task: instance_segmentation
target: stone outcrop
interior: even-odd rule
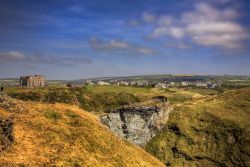
[[[111,112],[107,115],[101,117],[101,123],[109,127],[112,132],[120,137],[125,138],[129,141],[137,145],[143,146],[162,129],[168,119],[169,114],[172,109],[167,102],[161,102],[159,104],[151,106],[126,106]]]

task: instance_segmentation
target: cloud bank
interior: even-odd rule
[[[70,56],[64,57],[60,56],[48,55],[40,53],[26,54],[16,51],[10,51],[8,52],[0,52],[0,62],[4,64],[19,63],[27,64],[31,65],[40,64],[51,64],[68,65],[72,65],[80,63],[90,63],[94,62],[90,59],[82,56],[74,56],[68,57]]]
[[[223,9],[220,9],[214,5],[203,2],[195,3],[193,10],[186,12],[182,13],[179,18],[169,15],[160,15],[156,17],[156,15],[147,12],[143,13],[142,18],[145,22],[151,24],[156,25],[150,37],[157,38],[167,36],[171,37],[175,39],[179,39],[188,38],[193,42],[200,45],[207,46],[216,46],[225,49],[239,49],[244,47],[244,41],[250,38],[250,34],[247,28],[246,28],[237,21],[240,17],[239,12],[235,9],[231,7],[223,7]],[[230,0],[221,0],[220,4],[228,3]]]
[[[120,40],[114,40],[104,41],[100,39],[93,37],[89,40],[89,42],[91,47],[95,50],[100,52],[113,53],[125,55],[130,55],[134,56],[139,55],[154,55],[158,54],[158,52],[157,50],[150,47],[141,46],[132,44],[128,42]]]

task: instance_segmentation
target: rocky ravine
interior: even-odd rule
[[[101,123],[109,127],[112,132],[119,136],[128,140],[136,145],[145,146],[147,142],[159,132],[163,127],[168,119],[169,114],[172,109],[168,102],[160,102],[159,104],[150,106],[126,106],[114,111],[106,116],[101,116]]]

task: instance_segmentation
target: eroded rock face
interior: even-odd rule
[[[121,137],[125,138],[131,142],[138,145],[143,146],[153,137],[157,134],[156,133],[162,129],[168,119],[170,111],[172,109],[167,102],[163,102],[159,104],[158,105],[146,107],[140,106],[141,107],[126,106],[114,111],[106,116],[101,117],[101,122],[105,125],[109,127],[112,132]]]

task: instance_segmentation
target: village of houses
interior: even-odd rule
[[[147,87],[153,87],[162,89],[173,88],[196,88],[194,87],[201,88],[216,88],[221,86],[221,83],[212,82],[204,81],[193,81],[188,82],[184,81],[174,82],[161,81],[163,82],[157,81],[137,80],[132,81],[120,80],[81,80],[80,82],[68,81],[64,81],[60,82],[58,81],[62,86],[73,87],[80,87],[88,85],[92,85],[109,86],[111,85],[124,86]],[[33,75],[35,76],[29,75],[31,76],[21,76],[18,83],[12,85],[6,84],[2,84],[0,85],[7,86],[18,86],[18,85],[22,87],[42,87],[50,85],[49,82],[45,82],[45,77],[41,75]]]
[[[115,80],[108,81],[100,80],[94,80],[96,81],[88,80],[82,80],[84,81],[80,83],[68,82],[64,82],[60,84],[62,85],[72,87],[80,87],[86,85],[98,85],[107,86],[112,85],[123,86],[127,86],[146,87],[152,87],[164,89],[169,88],[184,87],[191,88],[195,87],[206,88],[216,88],[222,85],[218,83],[206,82],[195,81],[193,82],[184,82],[186,81],[178,82],[160,82],[152,81],[150,82],[145,80],[141,81],[135,81]],[[41,87],[46,86],[45,81],[45,77],[41,75],[36,75],[32,76],[24,76],[20,77],[20,81],[19,82],[20,86],[31,87]]]
[[[209,88],[216,88],[220,86],[221,86],[221,84],[208,82],[183,82],[185,81],[179,82],[158,82],[140,81],[129,81],[131,82],[120,80],[122,81],[100,81],[102,80],[96,81],[87,80],[83,83],[86,85],[105,85],[107,86],[112,85],[123,86],[127,86],[146,87],[152,87],[164,89],[169,88],[183,87],[187,87],[192,88],[192,87]],[[75,86],[77,86],[76,84]]]

